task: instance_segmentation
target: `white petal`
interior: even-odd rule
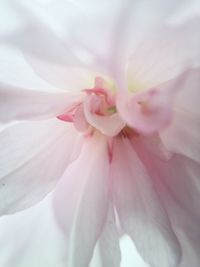
[[[63,92],[58,92],[52,93],[41,91],[28,90],[13,86],[0,83],[0,121],[4,122],[8,122],[10,120],[18,120],[41,119],[55,117],[65,112],[68,108],[77,103],[81,102],[82,94],[71,94]]]
[[[79,62],[75,55],[73,53],[72,48],[60,39],[58,34],[54,30],[52,27],[49,27],[48,22],[44,16],[42,16],[32,8],[28,7],[29,6],[25,4],[19,3],[12,3],[12,8],[15,13],[22,19],[23,25],[21,28],[12,35],[4,36],[5,41],[11,42],[12,45],[15,45],[20,48],[24,52],[35,56],[40,59],[60,65],[72,65]]]
[[[46,19],[44,13],[42,16],[32,8],[25,5],[24,6],[18,3],[12,6],[16,12],[24,21],[24,27],[11,36],[6,36],[2,41],[10,43],[20,49],[37,74],[43,79],[60,89],[69,90],[81,90],[90,87],[90,79],[95,77],[95,74],[85,68],[85,63],[81,63],[75,54],[76,50],[71,42],[62,40],[57,32],[53,28]],[[65,10],[70,13],[69,9]]]
[[[111,64],[116,56],[115,52],[116,38],[119,43],[119,35],[116,36],[116,28],[118,25],[118,20],[121,14],[122,9],[125,3],[120,0],[102,1],[100,6],[97,0],[87,0],[83,2],[81,1],[58,1],[52,5],[50,13],[60,21],[60,17],[64,17],[60,23],[64,24],[66,33],[65,38],[66,42],[71,44],[78,56],[84,63],[84,64],[108,74],[111,70]],[[68,16],[66,16],[66,12],[70,12]]]
[[[49,196],[33,207],[21,212],[7,216],[2,217],[0,220],[0,267],[9,267],[13,266],[18,267],[42,267],[46,266],[51,267],[66,267],[66,244],[65,239],[55,221],[55,220],[52,208],[51,194]]]
[[[198,33],[200,22],[197,18],[196,20],[192,20],[178,26],[164,26],[154,33],[147,36],[138,47],[134,53],[129,64],[128,77],[128,85],[130,90],[134,91],[148,89],[166,81],[175,77],[187,66],[193,66],[200,63],[200,53],[199,49],[200,43],[200,39]]]
[[[127,139],[118,138],[114,140],[113,152],[112,171],[114,196],[117,210],[122,227],[125,231],[133,240],[138,251],[149,264],[154,267],[176,267],[180,259],[180,248],[176,237],[173,231],[167,214],[163,206],[146,169],[131,146],[131,142]]]
[[[62,24],[65,20],[66,35],[66,39],[86,58],[84,59],[91,58],[97,68],[101,68],[105,71],[112,73],[114,69],[120,65],[119,63],[123,61],[125,54],[129,54],[134,49],[133,45],[138,41],[139,36],[141,33],[147,32],[151,29],[156,27],[168,17],[182,4],[180,0],[175,2],[170,0],[166,3],[154,0],[149,4],[148,0],[135,1],[129,0],[109,0],[111,1],[102,0],[100,6],[98,0],[86,0],[84,1],[79,0],[75,1],[58,1],[53,3],[50,11],[59,21],[62,16]],[[71,13],[66,17],[66,12]]]
[[[53,189],[56,183],[74,157],[73,152],[74,148],[79,137],[77,133],[70,124],[70,126],[58,120],[48,120],[50,121],[38,122],[28,122],[16,124],[7,128],[0,133],[0,214],[10,213],[29,207],[44,197],[47,193]]]
[[[138,43],[141,33],[147,32],[153,28],[157,27],[161,22],[165,21],[167,17],[171,15],[171,11],[176,9],[180,1],[176,3],[171,0],[164,4],[157,0],[153,0],[150,6],[147,0],[139,1],[132,1],[128,0],[124,1],[119,0],[103,1],[100,6],[97,1],[85,1],[58,1],[50,4],[51,8],[38,9],[33,5],[27,5],[24,0],[23,5],[12,5],[16,10],[19,16],[24,19],[26,27],[23,31],[10,38],[11,41],[30,55],[31,54],[41,59],[67,66],[80,66],[82,65],[94,68],[107,74],[112,74],[115,67],[125,65],[120,63],[126,54],[130,55],[130,51],[133,51],[135,43]],[[65,41],[57,41],[61,35]],[[42,66],[43,62],[40,62],[40,66],[44,71],[45,65]],[[61,21],[62,26],[58,25],[57,21]],[[54,34],[48,27],[53,28]]]
[[[191,112],[199,115],[200,111],[199,106],[200,92],[199,88],[200,80],[200,68],[194,68],[189,71],[185,80],[184,87],[183,85],[177,96],[176,103],[175,102],[176,108],[177,108],[185,111],[189,113]]]
[[[56,190],[55,205],[55,210],[56,216],[68,239],[68,260],[67,265],[71,267],[88,267],[90,261],[92,256],[95,245],[100,235],[106,219],[108,206],[108,198],[109,182],[108,178],[109,174],[109,166],[106,140],[103,136],[97,135],[86,139],[81,153],[79,157],[71,166],[64,175]]]

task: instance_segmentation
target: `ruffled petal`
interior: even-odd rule
[[[146,145],[143,138],[139,138],[133,141],[134,147],[137,151],[141,160],[144,164],[152,180],[169,216],[172,226],[181,246],[182,252],[182,259],[179,266],[183,267],[192,266],[198,267],[200,263],[199,249],[200,251],[200,231],[199,227],[200,221],[200,213],[199,209],[200,197],[200,165],[188,158],[181,155],[175,154],[169,160],[163,160],[163,158],[158,157],[158,152],[160,144],[158,140],[158,144],[151,147]]]
[[[128,139],[117,138],[114,142],[113,149],[113,156],[111,168],[112,168],[111,172],[113,180],[113,192],[117,210],[122,227],[125,231],[133,240],[137,249],[142,256],[151,266],[156,267],[162,266],[163,267],[176,267],[180,259],[180,246],[171,226],[168,216],[156,191],[146,168],[142,161],[138,157],[136,153],[133,149],[131,143]]]
[[[58,120],[47,120],[49,121],[35,122],[27,122],[16,124],[7,128],[0,133],[0,213],[5,214],[12,213],[26,208],[32,205],[44,197],[47,193],[51,191],[71,161],[76,157],[79,150],[80,142],[78,142],[79,136],[74,128]]]
[[[55,214],[66,236],[68,243],[68,257],[67,266],[76,267],[88,267],[90,261],[92,257],[95,245],[101,233],[105,223],[108,209],[109,171],[109,164],[106,139],[101,135],[96,135],[86,139],[79,158],[74,162],[64,175],[57,188],[56,187],[55,206]]]
[[[125,126],[125,122],[121,119],[119,114],[117,113],[115,113],[111,115],[106,116],[97,114],[92,112],[91,108],[95,101],[93,101],[92,96],[90,96],[86,98],[84,102],[84,110],[85,116],[87,120],[91,125],[99,130],[104,134],[108,136],[114,136],[118,134],[124,127]]]
[[[50,194],[49,196],[33,207],[21,212],[7,216],[2,217],[0,220],[0,267],[9,267],[13,266],[18,267],[42,267],[46,266],[51,267],[66,267],[66,242],[55,220],[52,208],[52,199]]]
[[[58,92],[53,93],[42,91],[38,91],[22,89],[18,87],[13,86],[0,83],[0,122],[7,122],[11,120],[19,120],[42,119],[54,117],[58,116],[60,114],[64,113],[67,109],[75,104],[80,102],[82,98],[82,94],[71,94],[64,92]]]

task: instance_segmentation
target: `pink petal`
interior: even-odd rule
[[[118,105],[119,111],[122,116],[127,122],[131,127],[144,134],[151,134],[159,131],[167,127],[170,123],[172,119],[173,111],[174,98],[177,96],[177,92],[183,87],[188,74],[188,72],[184,72],[183,74],[178,77],[163,84],[159,85],[154,90],[154,88],[147,91],[141,92],[135,94],[124,96],[120,92],[118,98]]]
[[[152,148],[146,146],[142,137],[136,140],[134,140],[134,147],[137,151],[141,160],[142,160],[152,180],[161,199],[164,204],[176,235],[181,245],[182,253],[182,259],[180,265],[182,267],[193,266],[197,267],[200,263],[199,248],[200,250],[200,231],[199,227],[200,221],[200,213],[199,209],[200,197],[200,182],[199,178],[200,174],[200,165],[188,158],[181,155],[175,154],[170,160],[164,160],[156,156],[158,148],[155,144]]]
[[[174,111],[173,120],[169,127],[164,131],[160,133],[162,140],[166,146],[170,151],[179,153],[191,158],[200,163],[200,144],[199,140],[200,124],[200,110],[199,106],[200,92],[199,88],[200,80],[200,69],[198,68],[190,71],[183,87],[177,96]]]
[[[92,96],[89,96],[85,99],[84,104],[84,108],[85,116],[88,122],[94,127],[100,131],[104,134],[108,136],[114,136],[118,134],[124,127],[125,126],[125,122],[121,119],[118,113],[115,113],[111,115],[105,116],[103,116],[93,113],[91,109],[95,101],[94,100]]]
[[[113,180],[113,192],[117,210],[122,227],[125,231],[133,240],[139,252],[145,260],[151,265],[155,267],[176,267],[180,259],[180,247],[176,237],[172,229],[168,216],[156,191],[147,170],[145,166],[131,146],[131,142],[127,139],[118,138],[114,140],[112,168],[111,172]]]
[[[89,126],[89,125],[85,117],[84,111],[83,109],[83,105],[81,104],[77,109],[74,116],[73,120],[75,128],[79,131],[83,131],[83,132],[87,130]]]
[[[185,83],[178,95],[176,101],[176,109],[180,109],[185,111],[189,113],[194,113],[198,115],[199,115],[200,111],[199,104],[200,92],[199,88],[200,78],[200,69],[199,67],[190,70],[185,81]]]
[[[66,172],[56,189],[55,202],[55,214],[65,234],[68,241],[68,259],[67,266],[80,267],[88,267],[90,261],[92,256],[95,245],[101,233],[106,220],[108,207],[109,167],[106,138],[98,134],[92,137],[88,137],[85,141],[83,148],[79,157]]]
[[[80,101],[82,97],[81,94],[71,94],[63,92],[57,92],[53,93],[47,92],[22,89],[17,87],[0,83],[0,121],[6,122],[10,120],[18,120],[41,119],[55,117],[65,111],[71,106]]]
[[[159,134],[163,142],[168,149],[169,151],[178,153],[186,156],[198,162],[200,162],[200,147],[199,143],[200,123],[200,117],[199,115],[182,110],[175,110],[174,113],[174,117],[172,122],[169,128]]]
[[[78,151],[80,148],[79,136],[72,126],[57,120],[47,120],[49,121],[35,122],[26,122],[16,124],[7,128],[0,133],[0,213],[5,214],[12,213],[26,208],[32,205],[41,199],[54,188],[55,184],[62,175],[68,165],[77,155]]]

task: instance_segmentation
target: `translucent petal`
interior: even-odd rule
[[[162,266],[165,267],[176,267],[180,259],[181,253],[179,243],[173,231],[166,211],[155,188],[147,169],[143,162],[141,161],[131,145],[131,142],[127,139],[118,138],[114,140],[113,153],[113,159],[111,167],[112,168],[111,172],[113,180],[113,193],[117,210],[122,227],[125,231],[133,240],[138,251],[142,256],[151,266],[156,267]]]
[[[5,122],[12,120],[21,120],[42,119],[55,117],[65,112],[69,108],[75,104],[80,102],[82,98],[81,93],[76,94],[72,94],[64,92],[53,92],[51,93],[40,90],[35,91],[33,90],[29,90],[23,89],[18,87],[0,83],[0,121]]]
[[[106,220],[108,208],[109,172],[109,166],[106,139],[100,135],[89,137],[85,140],[83,148],[79,157],[65,173],[56,190],[55,203],[55,215],[65,234],[67,239],[68,257],[67,265],[75,267],[88,267],[90,261],[92,257],[94,248],[102,231]]]
[[[12,213],[26,208],[34,204],[40,200],[55,187],[55,185],[61,177],[68,165],[76,156],[80,144],[79,140],[79,136],[74,128],[58,120],[47,120],[49,121],[35,122],[25,122],[12,125],[4,130],[0,134],[0,213],[5,214]]]

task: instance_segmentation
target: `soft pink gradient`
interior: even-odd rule
[[[199,267],[200,232],[199,228],[200,218],[199,206],[200,200],[200,150],[199,141],[200,119],[199,104],[200,56],[199,19],[193,19],[177,26],[162,24],[162,17],[156,17],[141,30],[142,34],[138,37],[137,20],[131,19],[139,5],[128,2],[122,11],[120,1],[115,15],[107,14],[105,19],[108,23],[105,36],[100,31],[102,39],[97,37],[93,28],[88,28],[89,34],[94,31],[94,35],[82,36],[81,27],[71,36],[69,28],[64,40],[60,41],[48,26],[28,11],[25,27],[14,35],[5,36],[5,41],[10,42],[20,49],[35,71],[44,79],[56,86],[57,92],[48,92],[31,90],[0,83],[0,122],[17,122],[0,132],[0,211],[2,215],[11,214],[29,207],[41,200],[49,193],[53,191],[52,203],[56,221],[66,240],[67,267],[88,267],[94,251],[95,246],[102,257],[103,267],[120,267],[120,256],[119,237],[124,233],[130,236],[143,259],[153,267],[193,267]],[[82,60],[74,47],[79,45],[88,46],[87,52],[94,56],[93,60]],[[15,10],[20,15],[24,14],[24,10],[20,5]],[[126,19],[119,14],[128,14]],[[133,32],[138,39],[134,41]]]

